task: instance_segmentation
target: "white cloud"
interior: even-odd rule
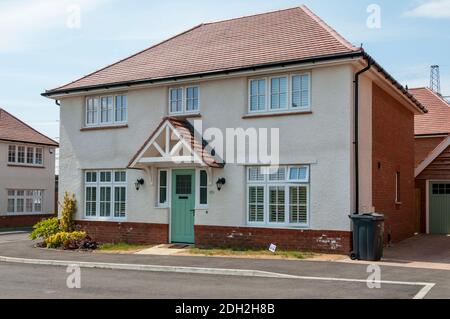
[[[90,11],[110,0],[18,0],[9,0],[0,2],[0,52],[16,51],[27,47],[27,40],[39,38],[39,32],[55,28],[67,28],[67,22],[71,14],[70,9],[74,5],[80,6],[82,19],[82,13]]]
[[[417,6],[417,7],[405,13],[406,16],[413,17],[437,18],[450,18],[450,0],[431,0]]]

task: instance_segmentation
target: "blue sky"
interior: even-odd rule
[[[200,23],[292,7],[305,4],[354,44],[360,44],[403,84],[413,86],[427,86],[429,82],[429,65],[437,64],[441,65],[441,78],[443,94],[450,95],[450,0],[378,0],[229,0],[225,1],[203,0],[169,0],[163,1],[141,0],[0,0],[0,105],[50,137],[57,139],[59,110],[53,101],[39,96],[43,91],[68,82]],[[381,29],[369,29],[366,22],[370,14],[366,10],[370,4],[377,4],[381,9]],[[80,25],[76,24],[78,8],[80,13]]]

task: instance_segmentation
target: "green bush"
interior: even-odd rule
[[[61,231],[59,221],[57,217],[52,218],[48,219],[39,222],[33,226],[33,230],[31,234],[30,235],[31,240],[42,239],[45,241],[51,236],[52,236]]]
[[[76,201],[75,196],[73,193],[70,197],[69,193],[65,192],[64,199],[61,212],[61,218],[60,223],[61,227],[61,231],[66,232],[72,232],[74,229],[73,217],[76,212]]]
[[[46,244],[47,248],[59,248],[64,246],[65,242],[85,239],[87,236],[86,232],[80,231],[76,231],[74,232],[59,232],[51,236],[46,239]]]

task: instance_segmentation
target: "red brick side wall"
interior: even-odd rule
[[[386,215],[385,234],[391,234],[392,241],[399,241],[414,235],[416,217],[414,195],[414,117],[412,112],[408,110],[383,90],[374,84],[373,89],[373,165],[373,203],[376,211]],[[395,200],[396,171],[400,171],[401,199],[402,204],[396,205]]]
[[[169,237],[169,225],[165,224],[135,223],[122,222],[84,221],[76,221],[77,226],[81,229],[86,231],[93,239],[101,243],[112,243],[125,242],[133,244],[159,244],[168,243]]]
[[[351,246],[351,232],[328,231],[302,230],[263,228],[233,227],[211,226],[201,226],[197,225],[195,228],[195,243],[196,247],[233,247],[260,248],[267,249],[271,243],[276,244],[279,249],[288,250],[301,250],[321,252],[349,253]]]
[[[416,191],[416,196],[419,196],[419,198],[416,198],[416,209],[418,209],[418,213],[419,227],[421,233],[426,233],[426,195],[427,197],[426,190],[426,180],[420,180],[416,179],[415,183]]]
[[[53,215],[18,215],[16,216],[0,216],[0,228],[13,228],[30,227],[42,220],[47,218],[56,217]]]
[[[415,141],[415,167],[417,167],[439,144],[446,138],[444,137],[430,137],[426,138],[416,138]]]

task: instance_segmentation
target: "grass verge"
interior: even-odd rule
[[[153,247],[153,245],[133,244],[126,243],[124,242],[119,242],[121,243],[117,243],[113,244],[114,243],[103,244],[98,247],[98,251],[105,252],[134,252]]]
[[[195,255],[216,256],[225,256],[248,257],[275,257],[289,259],[302,259],[311,258],[316,255],[314,253],[298,251],[277,251],[273,253],[267,250],[256,250],[240,248],[216,248],[212,249],[202,248],[190,248],[188,252]]]

